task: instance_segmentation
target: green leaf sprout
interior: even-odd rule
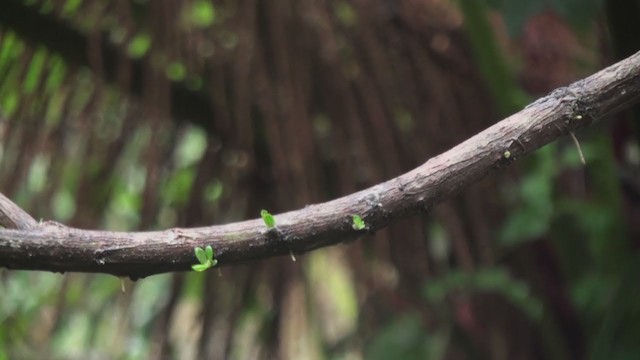
[[[194,249],[195,255],[198,260],[201,263],[199,264],[192,265],[192,269],[198,272],[202,272],[216,265],[218,261],[215,258],[215,253],[212,247],[209,245],[204,249],[197,247]]]
[[[275,219],[273,215],[268,212],[269,211],[262,209],[264,210],[261,210],[260,214],[267,228],[270,229],[274,228],[276,225]]]
[[[352,228],[357,231],[365,229],[367,226],[363,219],[358,215],[352,215]]]

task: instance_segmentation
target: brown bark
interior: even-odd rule
[[[558,89],[523,109],[410,172],[362,191],[325,203],[308,206],[299,210],[276,215],[277,228],[269,231],[259,219],[217,226],[149,232],[116,232],[74,229],[54,222],[45,222],[27,229],[0,229],[0,266],[12,269],[42,270],[59,272],[74,271],[105,273],[136,278],[164,272],[187,270],[196,262],[193,247],[210,245],[215,249],[220,266],[280,255],[297,254],[366,235],[367,231],[357,231],[352,228],[351,215],[358,214],[364,219],[370,232],[380,229],[397,220],[426,210],[496,169],[503,167],[564,135],[602,120],[608,115],[626,108],[640,100],[640,52],[570,86]],[[3,205],[1,218],[16,218],[15,210]]]

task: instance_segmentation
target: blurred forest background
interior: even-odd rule
[[[335,198],[375,184],[413,168],[521,108],[534,99],[640,49],[640,1],[621,0],[235,0],[1,0],[0,5],[0,190],[37,218],[50,219],[81,228],[130,231],[218,224],[257,217],[262,207],[276,213]],[[295,263],[286,256],[202,273],[179,273],[154,276],[134,282],[104,275],[0,271],[0,359],[248,359],[584,359],[640,359],[640,158],[638,113],[629,112],[604,125],[578,133],[588,164],[582,167],[574,144],[565,138],[466,190],[418,218],[403,220],[365,239],[299,256]]]

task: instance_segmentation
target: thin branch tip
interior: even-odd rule
[[[3,194],[0,192],[0,225],[8,229],[27,230],[37,226],[38,222],[25,211]]]

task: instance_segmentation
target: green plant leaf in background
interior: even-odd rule
[[[343,25],[348,26],[353,26],[356,22],[357,18],[356,13],[351,4],[347,1],[338,1],[334,3],[335,5],[335,13],[337,18]]]
[[[63,8],[62,13],[67,16],[74,14],[79,7],[82,3],[82,0],[67,0]]]
[[[197,27],[205,28],[211,25],[215,22],[216,18],[216,11],[214,5],[209,1],[202,0],[198,0],[191,4],[191,5],[186,11],[184,17],[184,21]]]
[[[186,76],[187,72],[186,66],[182,63],[178,61],[176,61],[171,63],[166,67],[165,71],[166,77],[173,81],[179,81],[183,80]]]
[[[577,27],[583,27],[593,21],[597,13],[602,10],[603,0],[499,0],[485,0],[485,3],[490,7],[499,11],[503,16],[508,32],[512,37],[516,37],[520,35],[526,23],[531,17],[548,9],[553,10],[573,25]]]
[[[560,15],[571,23],[574,27],[582,28],[592,22],[598,13],[598,12],[602,10],[604,0],[549,0],[551,5]]]
[[[470,293],[495,293],[503,296],[513,304],[518,307],[533,320],[537,320],[541,318],[543,307],[543,303],[533,295],[525,282],[512,278],[509,274],[506,269],[498,267],[481,269],[473,273],[468,273],[463,271],[457,270],[452,271],[441,278],[432,280],[427,283],[424,288],[424,295],[428,302],[435,303],[442,302],[446,300],[447,295],[455,292]]]
[[[530,100],[518,83],[510,62],[495,36],[493,27],[489,21],[488,10],[481,1],[473,0],[457,0],[465,18],[465,26],[473,47],[473,55],[485,79],[499,112],[504,115],[510,114],[524,107]],[[516,2],[520,6],[541,1],[542,0],[526,0],[521,2]],[[494,6],[505,6],[504,2],[494,1]],[[512,27],[520,30],[522,24],[518,23]],[[524,12],[531,12],[525,8]],[[510,18],[505,20],[509,24]]]
[[[206,200],[213,203],[219,200],[223,194],[224,188],[224,184],[219,179],[215,179],[205,187],[203,194]]]
[[[28,67],[26,77],[23,83],[23,87],[24,93],[29,94],[33,93],[38,85],[42,79],[41,74],[47,58],[47,51],[43,48],[39,48],[35,53],[32,58],[31,62]]]
[[[505,196],[509,202],[519,205],[513,207],[501,230],[499,239],[503,245],[514,245],[533,240],[548,231],[554,212],[554,206],[553,189],[555,178],[562,164],[559,157],[556,144],[549,144],[533,154],[529,160],[531,167],[519,184],[506,191]]]
[[[441,332],[427,333],[423,326],[420,315],[414,314],[406,314],[397,318],[384,327],[370,342],[367,346],[365,358],[374,360],[391,359],[415,360],[420,359],[442,359],[445,354],[447,342],[447,337],[446,330]]]
[[[194,164],[201,160],[202,156],[203,156],[208,144],[206,132],[200,128],[195,126],[191,126],[186,129],[177,146],[174,153],[174,160],[179,167],[186,167]]]
[[[134,36],[129,43],[127,47],[127,52],[130,57],[135,58],[139,58],[143,56],[147,53],[151,46],[151,38],[148,34],[142,33]]]

